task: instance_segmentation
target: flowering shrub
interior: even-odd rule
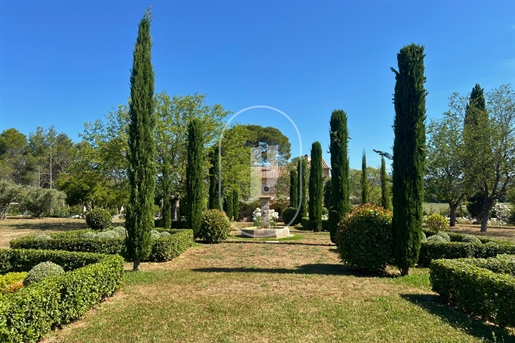
[[[502,203],[499,202],[494,205],[492,210],[494,212],[498,222],[502,223],[504,223],[500,225],[505,225],[505,223],[510,217],[511,213],[511,209],[506,205]]]
[[[252,215],[253,217],[254,226],[261,226],[262,224],[262,212],[260,208],[259,207],[254,210],[254,211]],[[269,211],[269,216],[270,226],[272,227],[276,225],[279,215],[275,210],[271,209]]]
[[[259,207],[255,209],[252,215],[253,217],[254,226],[261,226],[261,210]]]

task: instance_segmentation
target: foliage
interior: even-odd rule
[[[316,232],[322,231],[322,212],[323,192],[322,159],[322,150],[320,142],[314,142],[312,145],[310,167],[309,194],[309,216],[311,223],[311,229]]]
[[[68,252],[61,251],[15,250],[0,250],[0,273],[26,271],[43,261],[48,261],[61,265],[66,272],[65,274],[43,280],[21,289],[14,293],[4,295],[0,300],[0,341],[8,343],[21,342],[36,342],[43,336],[55,328],[80,318],[95,305],[99,303],[105,298],[112,295],[121,285],[124,274],[124,260],[119,256],[111,256],[99,254]]]
[[[483,243],[475,236],[473,235],[465,235],[462,240],[462,242],[466,243],[481,244]]]
[[[367,202],[378,206],[381,205],[381,180],[380,169],[369,166],[366,169],[366,182],[367,186],[366,193]],[[363,174],[362,170],[354,169],[349,169],[350,200],[351,204],[356,205],[362,205],[362,200],[363,192],[362,190]],[[391,185],[387,183],[388,192],[390,191]]]
[[[186,196],[187,218],[189,227],[193,229],[195,237],[198,237],[201,228],[202,218],[202,212],[204,208],[203,195],[204,180],[203,163],[203,146],[204,132],[202,123],[198,118],[193,118],[190,122],[188,132],[188,149],[186,175]]]
[[[221,196],[219,191],[220,185],[219,174],[220,176],[220,159],[219,161],[220,154],[220,150],[217,145],[210,153],[211,162],[211,166],[209,170],[209,190],[208,209],[221,209],[220,204],[220,200]]]
[[[233,212],[234,208],[233,203],[233,199],[232,194],[228,194],[226,195],[225,204],[225,212],[229,220],[232,221],[234,217]]]
[[[20,198],[21,192],[21,187],[8,180],[0,179],[0,219],[4,219],[8,210],[10,204]]]
[[[64,269],[60,266],[50,261],[45,261],[47,262],[42,262],[33,267],[28,273],[26,277],[23,282],[25,287],[35,282],[39,282],[45,278],[52,276],[61,275],[65,273]]]
[[[268,163],[274,160],[277,165],[285,165],[290,158],[291,145],[287,136],[283,135],[281,131],[273,127],[264,127],[257,125],[244,125],[250,134],[245,146],[256,148],[255,153],[258,153],[253,156],[253,161],[260,161],[262,165]]]
[[[395,112],[394,129],[395,136],[393,150],[393,186],[392,190],[393,200],[393,216],[392,220],[394,247],[393,251],[397,267],[401,270],[401,275],[407,275],[410,267],[414,266],[418,259],[421,241],[421,232],[423,211],[422,207],[424,188],[425,152],[425,126],[424,122],[426,117],[425,98],[427,93],[424,87],[425,80],[424,71],[424,47],[412,44],[402,48],[397,56],[398,64],[398,70],[392,69],[396,77],[394,97]]]
[[[307,184],[308,180],[307,175],[307,162],[304,157],[300,157],[297,162],[297,171],[299,183],[299,191],[300,189],[299,196],[300,214],[303,218],[308,215],[308,208],[307,199],[308,195],[307,190],[308,189]]]
[[[338,225],[340,221],[346,213],[350,211],[350,203],[349,166],[348,149],[349,133],[347,125],[347,114],[342,110],[336,110],[332,112],[330,123],[330,144],[329,151],[331,155],[331,195],[330,204],[325,205],[329,211],[329,230],[332,243],[336,242],[336,233]]]
[[[112,217],[109,211],[105,209],[100,208],[96,208],[86,213],[86,222],[89,227],[94,230],[100,231],[101,230],[105,230],[112,226]]]
[[[299,187],[298,174],[297,170],[293,169],[291,170],[290,171],[290,201],[289,205],[293,208],[297,208],[299,204],[298,202],[299,200]]]
[[[325,211],[327,211],[327,213],[322,213],[328,215],[328,209],[330,205],[331,200],[331,178],[329,177],[330,178],[325,178],[324,183],[324,188],[323,192],[324,196],[323,195],[323,200]]]
[[[27,186],[23,188],[21,197],[20,204],[24,209],[30,212],[36,216],[36,217],[40,217],[42,213],[47,212],[51,212],[54,208],[62,206],[66,196],[63,192],[53,189],[49,189]]]
[[[385,156],[381,156],[380,182],[381,186],[381,206],[386,209],[391,210],[392,207],[391,200],[390,188],[388,184],[388,179],[386,171],[386,165],[384,157]]]
[[[362,205],[368,203],[368,177],[367,172],[366,155],[365,151],[363,151],[362,160],[361,181],[361,203]]]
[[[0,276],[0,294],[12,293],[23,286],[23,280],[27,277],[27,272],[11,272]]]
[[[434,213],[434,214],[429,215],[425,220],[428,228],[432,231],[437,232],[439,231],[448,229],[449,225],[447,218],[446,218],[442,215]]]
[[[425,240],[429,243],[435,242],[438,243],[445,243],[447,242],[444,237],[443,237],[440,235],[434,235],[429,237]]]
[[[378,272],[384,272],[387,264],[391,259],[392,235],[392,227],[391,229],[392,216],[391,212],[382,208],[370,204],[366,204],[355,209],[343,218],[339,226],[339,235],[338,250],[343,261],[352,268],[367,272],[377,273]]]
[[[237,189],[233,189],[232,193],[233,215],[235,221],[239,219],[239,194]]]
[[[219,243],[227,238],[230,232],[231,225],[224,214],[221,210],[214,209],[210,209],[203,212],[202,223],[198,237],[207,243]]]
[[[0,179],[2,180],[9,181],[15,184],[20,184],[27,185],[35,182],[36,176],[35,168],[36,160],[32,153],[31,149],[28,144],[26,136],[13,127],[0,133]]]
[[[291,207],[287,207],[281,212],[281,216],[285,225],[294,225],[299,222],[299,217],[301,216],[296,216],[298,209],[298,208]]]
[[[437,292],[445,301],[453,303],[457,308],[495,323],[501,326],[515,326],[515,318],[513,314],[515,310],[515,275],[512,268],[511,275],[490,270],[499,268],[499,265],[504,265],[504,271],[511,269],[507,265],[515,265],[514,258],[501,260],[496,258],[490,258],[486,260],[467,259],[451,260],[435,260],[430,267],[430,279],[433,291]]]

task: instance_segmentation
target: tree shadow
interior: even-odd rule
[[[468,316],[464,313],[457,311],[442,301],[438,295],[428,294],[401,294],[400,296],[404,299],[420,307],[426,311],[441,318],[443,321],[451,326],[479,339],[485,339],[491,342],[515,342],[515,336],[506,330],[486,323]]]
[[[22,223],[18,223],[0,222],[0,227],[3,223],[4,225],[16,230],[33,230],[50,231],[48,230],[57,231],[66,231],[83,229],[87,229],[88,225],[84,222],[78,221],[76,223],[66,222],[42,222],[38,220],[34,220],[34,222],[27,220]]]
[[[271,238],[268,240],[261,240],[259,241],[250,239],[249,237],[249,240],[227,240],[222,243],[227,244],[265,244],[269,245],[269,244],[292,245],[317,246],[321,246],[334,247],[335,245],[331,243],[313,243],[291,240],[293,241],[283,240],[285,241],[277,240],[273,239],[275,238]]]
[[[201,268],[191,269],[196,272],[219,273],[256,273],[279,274],[294,274],[317,275],[334,275],[349,276],[369,278],[369,277],[380,278],[394,278],[396,275],[386,274],[373,274],[361,273],[355,270],[350,269],[341,264],[327,264],[322,263],[318,264],[307,264],[299,266],[295,268],[249,268],[245,267],[235,268],[225,268],[219,267]]]

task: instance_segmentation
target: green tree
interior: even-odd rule
[[[225,202],[225,212],[230,222],[231,221],[232,221],[234,216],[233,212],[234,208],[233,203],[233,199],[232,192],[226,195]]]
[[[297,170],[299,182],[299,200],[300,207],[299,215],[302,217],[300,218],[308,216],[307,197],[308,196],[307,191],[307,163],[306,158],[302,157],[298,159]]]
[[[328,208],[329,206],[330,208],[331,190],[331,178],[326,178],[324,181],[324,200],[323,198],[324,203],[324,207]]]
[[[368,202],[368,177],[366,159],[366,154],[363,150],[362,161],[361,184],[361,204],[369,203]]]
[[[36,162],[30,151],[26,136],[14,128],[4,130],[0,135],[0,178],[3,179],[9,180],[17,184],[24,184],[26,185],[33,184],[35,180],[35,166]]]
[[[10,204],[21,199],[21,186],[18,185],[10,181],[4,179],[0,179],[0,218],[5,219]]]
[[[66,195],[62,192],[54,189],[47,189],[31,186],[26,186],[22,188],[20,199],[20,204],[22,208],[30,212],[35,216],[39,218],[45,212],[51,212],[57,207],[63,206]]]
[[[208,209],[220,209],[220,190],[221,186],[219,182],[220,168],[220,164],[219,159],[220,153],[219,146],[217,146],[210,152],[211,162],[211,166],[209,170],[209,176],[210,180],[209,187],[209,196]]]
[[[329,209],[329,230],[332,243],[336,241],[335,236],[338,224],[343,216],[350,211],[350,198],[349,171],[348,146],[349,136],[347,125],[347,114],[342,110],[336,110],[332,112],[330,123],[330,140],[331,168],[331,199]]]
[[[155,160],[156,154],[155,131],[156,123],[154,111],[154,74],[151,59],[151,52],[152,42],[150,33],[151,13],[148,9],[139,23],[138,35],[133,54],[133,66],[130,81],[130,87],[131,93],[129,105],[129,117],[128,142],[129,146],[128,163],[128,174],[131,193],[129,202],[127,207],[126,224],[128,235],[126,242],[128,257],[134,260],[133,270],[139,270],[140,262],[149,255],[151,246],[151,230],[154,225],[154,201],[156,174]]]
[[[424,71],[424,47],[412,44],[402,48],[397,56],[398,64],[398,70],[392,69],[396,77],[394,100],[395,111],[394,130],[395,135],[393,150],[393,216],[392,220],[395,262],[403,275],[408,275],[410,267],[414,266],[418,259],[421,245],[424,190],[425,150],[426,141],[425,132],[425,126],[426,110],[425,105],[426,91],[424,87],[425,80]]]
[[[314,231],[317,232],[322,230],[322,211],[323,189],[322,162],[322,150],[320,142],[314,142],[312,145],[311,154],[310,169],[309,192],[309,217],[311,226]]]
[[[290,171],[290,207],[297,208],[299,204],[298,203],[299,183],[298,174],[297,170],[293,169],[291,170]]]
[[[381,205],[381,196],[380,173],[380,169],[368,166],[366,169],[366,182],[367,186],[366,193],[367,203],[373,204],[377,206]],[[350,203],[353,205],[361,205],[362,203],[363,190],[362,189],[363,178],[363,173],[361,169],[350,169],[349,172],[350,196]]]
[[[186,174],[186,201],[188,226],[193,229],[195,237],[199,235],[202,219],[202,212],[204,208],[204,170],[203,166],[204,160],[204,134],[202,122],[199,118],[192,118],[189,125],[188,136],[188,148]]]
[[[381,193],[381,205],[383,208],[391,210],[392,205],[391,202],[390,189],[388,183],[388,178],[386,170],[386,165],[384,157],[385,156],[381,156],[381,169],[380,173]]]
[[[232,194],[233,211],[234,220],[237,221],[239,217],[239,196],[238,191],[237,189],[233,189]]]
[[[273,127],[264,127],[257,125],[246,125],[246,127],[250,133],[249,139],[247,142],[247,146],[256,148],[257,155],[253,156],[254,160],[260,161],[265,164],[275,160],[280,165],[285,165],[290,158],[291,154],[291,145],[287,136],[283,135],[281,131]],[[277,147],[277,149],[269,149],[272,147]]]

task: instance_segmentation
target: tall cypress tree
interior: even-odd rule
[[[315,142],[312,144],[311,155],[310,177],[309,184],[309,215],[310,225],[313,230],[317,232],[322,230],[322,211],[323,189],[322,162],[322,150],[320,142]]]
[[[299,188],[300,192],[299,193],[298,201],[301,208],[299,212],[300,218],[308,216],[307,201],[307,162],[305,158],[301,156],[298,161],[297,172],[298,170]]]
[[[398,71],[392,68],[396,78],[394,97],[395,112],[394,129],[395,136],[393,150],[393,216],[392,221],[394,245],[393,251],[396,263],[402,275],[408,275],[410,267],[414,266],[418,259],[421,245],[423,208],[422,207],[424,187],[425,149],[426,142],[425,127],[426,110],[425,105],[426,91],[424,87],[425,80],[424,71],[424,47],[412,44],[402,48],[397,56],[398,62]]]
[[[163,205],[162,212],[164,228],[169,230],[172,226],[172,215],[171,192],[171,184],[169,159],[167,154],[164,154],[163,157],[162,169],[163,195]]]
[[[294,169],[290,171],[290,207],[295,208],[299,207],[298,206],[298,200],[299,186],[298,175],[297,170]]]
[[[381,181],[381,203],[383,208],[387,209],[391,209],[391,201],[388,187],[387,183],[388,181],[387,179],[386,166],[385,160],[383,155],[381,158],[380,183]]]
[[[156,121],[154,115],[154,104],[153,100],[154,88],[154,74],[151,59],[151,52],[152,42],[150,33],[151,13],[148,9],[139,24],[138,35],[133,54],[133,66],[130,81],[130,91],[128,141],[129,146],[128,161],[128,174],[131,191],[126,216],[126,225],[128,236],[126,241],[128,258],[133,259],[133,270],[139,270],[140,262],[148,256],[150,251],[151,236],[150,232],[154,225],[154,202],[155,180],[156,175],[155,158],[156,153],[155,132]]]
[[[231,191],[226,195],[225,202],[225,210],[226,214],[230,221],[232,221],[234,216],[233,212],[234,208],[233,203],[233,198],[232,191]]]
[[[361,203],[363,204],[368,203],[368,176],[367,172],[366,155],[365,151],[363,151],[362,162],[361,186]]]
[[[200,230],[202,220],[204,179],[203,168],[203,136],[204,138],[203,126],[201,120],[197,118],[193,118],[189,123],[188,132],[188,150],[186,172],[186,199],[188,226],[193,229],[195,237],[197,237]]]
[[[237,221],[239,216],[239,195],[237,189],[234,189],[232,192],[232,199],[233,209],[232,213],[235,221]]]
[[[211,152],[211,163],[212,165],[209,171],[210,175],[209,193],[208,206],[209,209],[220,209],[219,184],[219,176],[220,172],[219,165],[219,148],[217,145]]]
[[[331,199],[329,209],[329,229],[331,241],[336,243],[336,238],[335,236],[338,224],[343,216],[350,211],[350,192],[349,169],[348,148],[349,134],[347,126],[347,114],[342,110],[336,110],[332,112],[330,123],[330,143],[331,165]]]

